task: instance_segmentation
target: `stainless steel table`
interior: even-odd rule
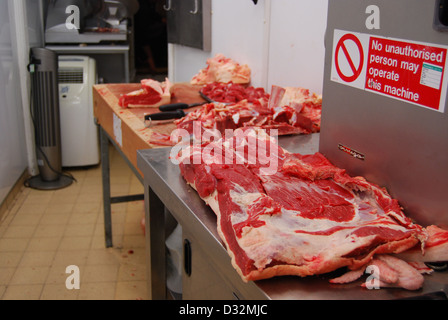
[[[166,250],[165,246],[167,210],[182,227],[184,246],[188,257],[183,257],[193,261],[189,270],[183,270],[183,298],[190,299],[342,299],[392,299],[409,298],[435,292],[441,293],[447,277],[447,273],[437,273],[426,277],[424,288],[415,292],[398,289],[369,290],[360,287],[360,282],[343,285],[333,285],[328,282],[330,275],[326,275],[303,278],[288,276],[253,282],[244,283],[231,265],[230,259],[217,233],[216,216],[191,187],[186,184],[180,173],[179,167],[169,160],[171,148],[139,150],[137,163],[144,176],[146,216],[146,238],[148,266],[148,291],[152,299],[166,299],[168,295],[166,284]],[[319,150],[319,133],[305,136],[281,137],[278,143],[287,150],[308,155]]]

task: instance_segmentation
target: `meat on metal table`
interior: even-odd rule
[[[166,235],[166,212],[167,210],[182,227],[183,257],[182,267],[183,299],[328,299],[332,300],[337,299],[400,299],[436,293],[434,297],[443,290],[443,274],[437,273],[426,277],[423,289],[414,292],[400,289],[369,290],[360,286],[362,280],[344,285],[331,284],[327,281],[335,274],[302,278],[290,276],[274,278],[260,281],[244,283],[231,265],[231,261],[218,234],[216,216],[198,195],[194,189],[187,185],[180,173],[180,168],[169,160],[171,148],[138,151],[138,167],[144,174],[145,196],[145,217],[150,223],[146,225],[146,250],[149,257],[148,274],[148,291],[153,299],[165,299],[170,296],[166,286],[167,269],[166,264],[167,250],[165,246]],[[289,151],[310,154],[319,150],[319,133],[313,135],[284,137],[279,139],[280,145]]]

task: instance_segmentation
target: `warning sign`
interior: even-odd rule
[[[363,50],[362,45],[358,38],[352,34],[346,34],[340,38],[337,44],[335,51],[335,65],[337,72],[341,79],[347,82],[351,82],[356,80],[359,76],[363,68],[364,60],[364,54]],[[349,69],[342,70],[341,66],[345,63],[349,65]],[[351,41],[355,44],[354,49],[349,50]]]
[[[331,80],[340,83],[387,96],[444,113],[445,100],[447,87],[447,79],[445,70],[447,69],[447,47],[443,46],[375,36],[339,30],[334,30],[333,58],[331,76]]]

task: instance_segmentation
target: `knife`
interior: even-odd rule
[[[164,120],[179,119],[185,117],[188,113],[182,110],[182,109],[178,109],[174,111],[168,111],[157,113],[145,115],[144,120],[146,128],[150,126],[152,121]]]
[[[191,104],[183,103],[176,103],[164,105],[159,107],[159,110],[163,112],[180,110],[185,109],[191,108],[202,105],[207,103],[209,102],[202,102],[198,103]]]
[[[218,103],[226,105],[228,105],[232,103],[221,102],[215,101],[210,98],[201,91],[199,91],[199,93],[203,99],[204,99],[209,103]]]

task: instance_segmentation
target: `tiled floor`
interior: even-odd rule
[[[69,171],[78,181],[65,189],[46,191],[41,191],[23,187],[13,205],[5,215],[0,224],[0,296],[2,300],[24,299],[41,300],[67,299],[124,300],[148,299],[146,287],[145,243],[141,223],[144,213],[143,201],[112,204],[113,241],[114,248],[105,248],[102,197],[101,166],[85,169],[76,169]],[[144,188],[117,152],[111,146],[111,195],[142,194]],[[80,288],[70,290],[66,287],[75,284],[78,273]],[[66,270],[67,266],[77,266],[80,273]]]

